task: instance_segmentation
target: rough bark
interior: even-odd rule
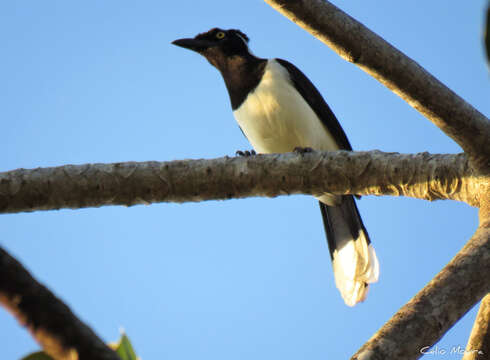
[[[75,165],[28,170],[20,169],[0,174],[0,213],[71,208],[96,207],[106,205],[130,205],[160,202],[181,202],[264,196],[272,197],[288,194],[319,194],[326,191],[337,194],[380,195],[406,196],[429,200],[448,199],[463,201],[473,206],[480,206],[480,183],[487,178],[476,175],[469,169],[465,154],[451,155],[433,155],[426,153],[411,155],[375,151],[367,152],[338,152],[315,152],[302,155],[294,153],[261,155],[246,157],[156,162]]]
[[[415,359],[422,355],[421,350],[433,344],[467,311],[490,290],[490,272],[490,195],[489,184],[490,164],[490,121],[416,63],[381,38],[325,0],[265,0],[271,5],[331,47],[343,58],[358,65],[401,97],[457,142],[468,155],[405,155],[376,152],[354,153],[343,152],[329,153],[264,155],[248,158],[224,158],[209,160],[82,165],[30,170],[21,169],[0,174],[0,213],[68,208],[93,207],[107,205],[128,205],[167,201],[177,202],[262,196],[274,196],[299,193],[316,194],[326,191],[337,194],[382,195],[408,196],[427,200],[448,199],[463,201],[480,208],[480,226],[472,238],[447,266],[360,349],[353,359]],[[59,359],[118,359],[116,355],[101,342],[89,328],[78,320],[69,309],[44,287],[36,282],[20,264],[0,248],[0,301],[26,326],[49,353]],[[471,338],[467,346],[488,348],[488,338],[482,344],[480,333]],[[478,323],[488,321],[488,305],[485,301],[478,316]]]
[[[481,360],[490,358],[490,292],[482,299],[479,310],[476,317],[462,360]]]
[[[490,227],[479,227],[473,236],[463,248],[438,275],[392,317],[352,358],[356,360],[375,360],[394,359],[401,360],[416,359],[420,357],[457,321],[477,302],[490,291],[490,240]]]
[[[271,6],[329,46],[346,60],[355,64],[382,83],[430,120],[460,145],[468,155],[474,167],[482,171],[490,172],[490,121],[484,116],[443,84],[418,64],[360,23],[327,1],[323,0],[264,0]]]
[[[0,303],[15,316],[22,326],[26,326],[32,335],[49,355],[56,359],[69,360],[85,359],[98,360],[120,360],[119,356],[102,342],[90,328],[78,319],[66,305],[44,286],[36,281],[21,264],[0,247]]]

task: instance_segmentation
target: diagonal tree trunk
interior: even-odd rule
[[[423,355],[456,322],[490,290],[490,276],[482,276],[482,274],[490,274],[490,227],[480,227],[459,253],[420,292],[405,305],[353,356],[351,360],[382,359],[416,359]]]
[[[476,317],[462,360],[482,360],[490,356],[490,292],[482,299],[479,310]]]
[[[264,0],[272,7],[326,44],[346,60],[353,63],[385,85],[431,121],[461,146],[472,162],[475,168],[489,171],[490,145],[490,123],[487,118],[462,99],[414,61],[363,25],[326,0]]]
[[[75,316],[69,308],[48,289],[36,281],[20,263],[0,247],[0,303],[15,316],[22,326],[26,326],[32,335],[50,356],[56,359],[65,360],[91,359],[96,360],[121,360],[117,354],[102,342],[92,330]]]

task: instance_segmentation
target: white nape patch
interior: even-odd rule
[[[290,152],[296,147],[310,147],[317,150],[339,150],[333,138],[308,104],[294,87],[287,70],[274,59],[269,59],[263,76],[257,87],[246,99],[239,108],[233,112],[238,123],[255,150],[259,153],[277,153]]]
[[[243,42],[245,45],[247,49],[247,51],[249,54],[254,56],[254,55],[251,51],[248,45],[248,43],[246,39],[238,33],[235,33]]]
[[[237,32],[234,33],[244,42],[244,43],[248,48],[248,43],[244,37],[242,36]]]
[[[360,302],[364,301],[368,292],[369,284],[378,281],[379,273],[379,263],[374,248],[370,243],[369,246],[362,230],[358,239],[348,241],[343,247],[334,251],[333,258],[333,266],[336,285],[340,292],[345,303],[349,306],[353,306]]]

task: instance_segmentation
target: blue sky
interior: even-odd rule
[[[317,202],[305,195],[269,199],[257,198],[196,203],[38,212],[0,216],[1,244],[61,298],[106,341],[117,340],[120,327],[125,328],[142,359],[299,359],[342,359],[352,354],[455,255],[477,227],[477,210],[463,203],[387,197],[364,197],[358,204],[381,263],[380,282],[372,286],[367,301],[353,308],[345,306],[335,286]],[[403,152],[457,153],[459,147],[406,103],[361,70],[341,59],[331,50],[261,1],[106,1],[102,2],[16,1],[0,3],[0,40],[2,47],[0,102],[0,171],[72,164],[221,157],[250,147],[233,119],[226,90],[219,73],[198,55],[169,44],[174,39],[191,36],[215,26],[240,29],[250,36],[252,50],[260,57],[280,57],[295,63],[317,86],[341,122],[355,149]],[[401,2],[378,0],[376,6],[364,1],[333,1],[338,6],[403,51],[487,116],[490,112],[490,79],[483,55],[482,28],[485,0],[457,3],[440,0]],[[39,347],[5,310],[0,309],[1,358],[13,360]],[[443,348],[465,345],[476,313],[476,307],[438,343]]]

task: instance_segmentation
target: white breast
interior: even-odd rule
[[[239,108],[233,112],[238,123],[255,150],[260,153],[279,153],[292,151],[296,147],[310,147],[317,150],[335,150],[339,149],[333,138],[307,103],[296,90],[290,79],[288,71],[272,58],[267,63],[263,77],[255,90],[250,94]]]

